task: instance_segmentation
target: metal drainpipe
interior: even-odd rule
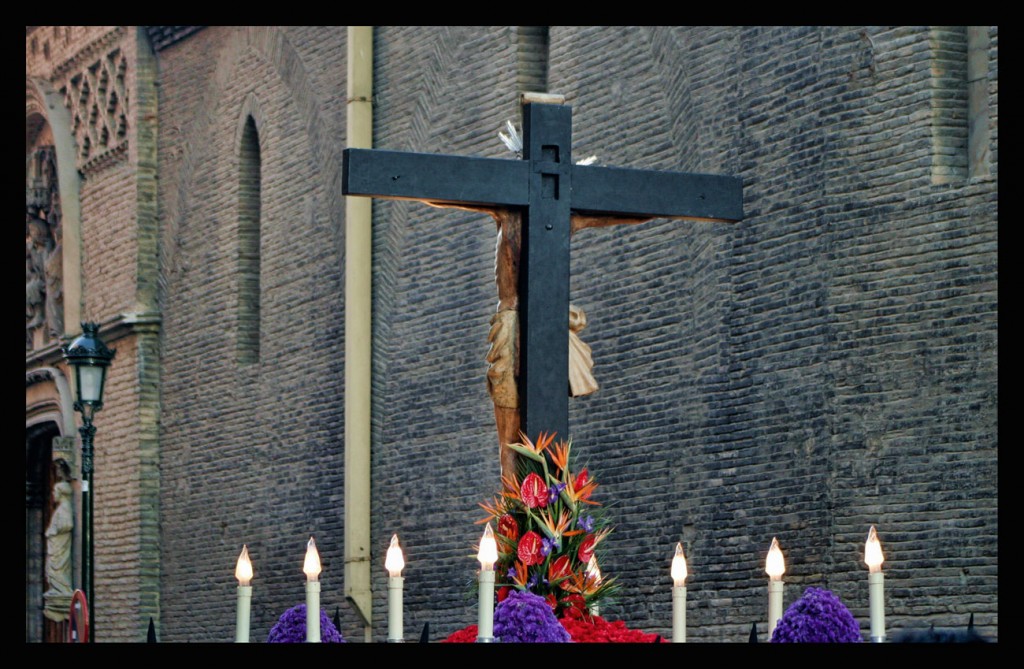
[[[372,600],[370,570],[370,487],[371,395],[371,303],[372,199],[363,197],[346,197],[345,210],[346,244],[345,331],[345,489],[344,570],[345,596],[364,620],[365,641],[372,642]],[[373,26],[349,26],[347,36],[348,51],[347,80],[347,146],[357,148],[372,148]]]

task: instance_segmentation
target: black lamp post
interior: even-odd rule
[[[83,587],[90,610],[93,630],[89,636],[90,642],[94,640],[95,617],[94,612],[94,552],[93,529],[93,499],[92,488],[94,468],[93,463],[93,439],[96,429],[92,423],[94,414],[102,408],[106,371],[116,352],[107,348],[99,337],[97,323],[85,322],[81,324],[83,334],[62,349],[66,361],[74,371],[75,402],[74,409],[82,414],[83,426],[79,428],[82,444],[82,499],[83,533],[82,537],[83,551]]]

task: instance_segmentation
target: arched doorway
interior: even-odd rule
[[[26,373],[25,527],[26,531],[25,577],[26,591],[26,640],[34,642],[63,640],[73,590],[80,581],[80,561],[81,529],[77,525],[80,514],[79,471],[79,445],[75,433],[70,387],[61,370],[51,367],[42,367]]]

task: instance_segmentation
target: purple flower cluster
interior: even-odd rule
[[[570,643],[572,638],[555,616],[550,606],[544,598],[527,591],[514,591],[495,608],[493,631],[495,637],[503,643]]]
[[[567,483],[555,483],[549,487],[548,492],[548,504],[554,504],[557,499],[562,491],[567,487]]]
[[[859,625],[847,608],[837,596],[828,590],[812,587],[808,587],[799,599],[790,605],[778,622],[771,639],[771,643],[853,643],[862,641]]]
[[[270,630],[267,641],[269,643],[306,643],[306,604],[300,604],[287,610]],[[322,643],[346,643],[341,634],[325,612],[320,610],[320,635]]]

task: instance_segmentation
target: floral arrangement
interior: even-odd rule
[[[494,612],[493,631],[495,639],[503,643],[567,643],[571,641],[569,634],[555,616],[547,601],[542,597],[527,591],[514,591],[498,604]]]
[[[519,455],[517,474],[503,475],[501,493],[490,503],[480,505],[489,514],[479,523],[495,522],[498,557],[495,567],[498,603],[502,602],[514,592],[529,592],[544,598],[557,618],[589,616],[590,608],[617,588],[613,578],[602,579],[591,564],[598,546],[612,530],[596,508],[600,504],[590,498],[597,486],[586,467],[574,472],[570,462],[571,441],[554,442],[554,435],[542,434],[534,444],[523,434],[523,443],[508,445]]]
[[[498,557],[495,567],[498,603],[494,613],[494,637],[504,642],[580,642],[647,643],[661,640],[659,636],[629,629],[622,621],[610,622],[593,613],[593,607],[617,589],[614,578],[602,578],[595,565],[596,548],[612,532],[592,495],[597,485],[585,467],[579,469],[570,462],[571,441],[554,442],[554,435],[541,434],[535,444],[522,434],[522,443],[508,445],[518,454],[516,475],[502,477],[502,491],[492,502],[480,504],[489,515],[479,523],[494,523]],[[477,639],[478,625],[471,625],[450,634],[443,643],[473,643]]]
[[[306,643],[306,604],[300,604],[289,609],[283,613],[276,624],[270,630],[267,641],[269,643]],[[320,615],[320,634],[322,643],[346,643],[341,634],[326,613],[321,610]]]
[[[859,625],[850,612],[838,597],[830,591],[809,586],[802,596],[790,606],[778,621],[771,639],[771,643],[849,643],[862,641]]]

